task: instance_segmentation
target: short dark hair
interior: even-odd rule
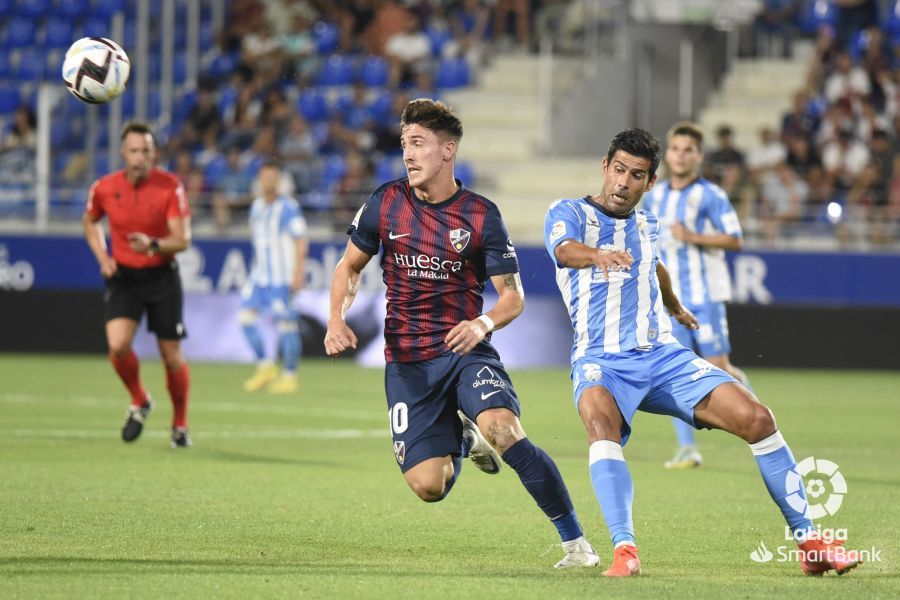
[[[281,170],[281,164],[277,159],[273,158],[269,158],[264,161],[260,166],[260,170],[268,168],[277,170]]]
[[[123,127],[120,140],[124,141],[127,135],[131,133],[146,134],[150,134],[155,144],[155,136],[150,126],[145,122],[133,120],[127,122]]]
[[[463,134],[463,129],[460,119],[455,115],[450,107],[443,102],[425,98],[420,98],[408,102],[401,115],[401,130],[405,125],[418,124],[435,133],[443,132],[449,135],[454,141],[459,142]]]
[[[661,156],[659,142],[650,132],[639,128],[631,128],[619,132],[613,136],[606,157],[607,163],[611,162],[616,152],[620,150],[637,157],[648,159],[651,163],[648,172],[648,177],[652,179],[655,175],[660,162]]]
[[[686,136],[692,138],[696,144],[698,150],[702,151],[704,137],[702,131],[697,124],[687,121],[682,121],[672,126],[667,135],[668,140],[676,136]]]

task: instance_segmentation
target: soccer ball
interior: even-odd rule
[[[130,73],[130,62],[128,56],[118,44],[106,38],[93,37],[81,39],[73,43],[66,53],[62,68],[62,77],[68,90],[79,100],[92,104],[101,104],[112,100],[123,92]]]

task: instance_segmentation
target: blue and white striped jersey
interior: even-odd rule
[[[671,233],[671,225],[681,223],[690,230],[701,233],[726,233],[740,239],[743,235],[737,215],[723,190],[713,182],[700,178],[682,190],[673,190],[668,180],[657,183],[653,190],[644,196],[643,209],[658,216],[660,224],[659,247],[661,257],[671,277],[674,292],[688,309],[695,309],[711,303],[726,302],[732,300],[731,283],[725,259],[725,251],[719,248],[704,248],[675,239]]]
[[[626,218],[613,217],[588,198],[560,200],[551,205],[545,220],[545,246],[557,266],[556,279],[570,315],[574,331],[573,362],[586,355],[622,352],[636,348],[645,349],[664,344],[677,343],[671,333],[672,325],[664,306],[656,275],[658,222],[654,214],[638,210]],[[554,249],[566,238],[601,249],[626,251],[635,259],[629,271],[611,273],[607,282],[600,270],[594,267],[578,269],[561,266],[555,259]]]
[[[292,198],[281,196],[269,205],[261,198],[256,198],[251,206],[249,218],[254,252],[254,259],[249,281],[256,286],[291,286],[296,265],[296,247],[295,240],[306,235],[307,226],[298,203]]]

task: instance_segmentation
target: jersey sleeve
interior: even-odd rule
[[[99,181],[95,181],[91,186],[88,192],[86,204],[86,211],[93,220],[99,220],[105,213],[105,209],[103,205],[103,198],[102,189]]]
[[[708,209],[709,219],[718,230],[736,238],[743,238],[742,229],[737,214],[724,191],[719,188],[709,188],[707,195]]]
[[[564,240],[574,240],[583,243],[583,224],[582,220],[569,201],[559,200],[550,207],[545,218],[544,236],[546,248],[550,256],[558,266],[563,266],[558,263],[555,254],[555,248]]]
[[[285,218],[285,229],[291,237],[298,239],[306,236],[307,232],[307,223],[297,202],[292,200],[288,205]]]
[[[353,243],[362,251],[372,256],[378,253],[380,245],[380,211],[383,187],[373,193],[356,214],[347,232],[350,236]]]
[[[482,236],[484,247],[485,271],[488,276],[492,276],[519,272],[519,268],[516,251],[499,211],[496,206],[491,206],[486,214],[484,222]]]
[[[168,219],[190,216],[190,211],[186,196],[185,189],[179,181],[174,187],[171,194],[167,208],[166,217]]]

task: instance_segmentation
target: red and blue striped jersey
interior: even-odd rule
[[[450,198],[438,204],[430,204],[419,199],[404,178],[384,184],[375,191],[359,211],[348,231],[355,246],[372,257],[382,250],[381,265],[386,286],[387,307],[385,323],[385,357],[388,362],[410,362],[430,359],[450,351],[443,339],[460,321],[476,319],[482,312],[485,281],[492,276],[519,272],[515,249],[496,205],[485,198],[463,187],[457,179],[459,190]]]

